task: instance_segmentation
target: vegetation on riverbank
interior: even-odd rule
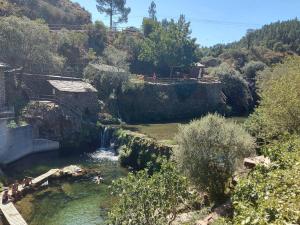
[[[300,222],[299,211],[299,161],[299,133],[289,117],[266,117],[260,112],[277,113],[281,107],[292,115],[298,115],[299,104],[296,97],[289,98],[298,94],[296,88],[286,88],[285,85],[298,86],[296,80],[299,76],[298,71],[298,58],[290,58],[283,64],[274,67],[272,71],[267,71],[268,76],[262,76],[259,84],[262,103],[267,102],[272,98],[273,102],[272,107],[268,104],[261,104],[254,113],[256,121],[251,117],[246,127],[251,131],[256,130],[257,121],[273,120],[265,124],[264,131],[266,135],[262,136],[257,133],[253,132],[260,144],[257,152],[272,160],[270,165],[261,164],[250,171],[248,175],[238,176],[237,183],[230,186],[231,190],[225,188],[236,170],[234,163],[239,157],[243,157],[245,153],[254,148],[253,139],[242,128],[235,124],[226,123],[220,118],[212,116],[191,123],[182,128],[177,138],[179,142],[179,152],[174,151],[180,167],[188,171],[187,175],[197,188],[211,196],[211,200],[216,203],[227,193],[233,204],[232,215],[225,219],[221,218],[214,224],[256,224],[263,225],[272,223],[276,224],[289,223],[296,224]],[[279,124],[286,124],[285,129],[276,130],[275,136],[273,126]],[[201,158],[191,153],[196,150],[207,157]],[[234,149],[245,149],[246,151],[232,155],[226,153],[235,153]],[[200,179],[203,171],[207,171],[204,181]],[[211,184],[219,184],[213,188],[208,185]],[[287,71],[283,76],[281,70]],[[237,147],[238,143],[245,147]],[[149,180],[139,180],[145,183]],[[219,126],[212,122],[214,119]],[[230,168],[225,171],[221,168]],[[268,145],[260,145],[265,142]],[[217,156],[212,158],[206,156]],[[227,131],[232,128],[232,132]],[[201,145],[197,145],[198,141]]]
[[[219,224],[296,224],[300,223],[299,195],[300,103],[300,57],[300,23],[298,19],[270,24],[255,31],[250,31],[238,42],[225,45],[217,45],[210,48],[201,48],[191,34],[190,24],[182,14],[178,20],[157,20],[154,8],[148,17],[144,17],[141,29],[129,28],[120,32],[107,29],[102,22],[90,22],[90,15],[83,9],[67,0],[46,1],[42,0],[21,1],[17,0],[0,0],[1,5],[0,14],[0,59],[23,72],[43,74],[61,74],[82,78],[94,85],[99,92],[98,99],[102,107],[99,116],[107,115],[102,121],[119,124],[121,119],[137,122],[187,120],[211,112],[238,116],[252,114],[244,127],[231,122],[227,122],[221,116],[209,115],[180,128],[176,137],[177,147],[167,145],[140,134],[122,130],[115,132],[114,143],[118,148],[121,165],[135,172],[113,183],[113,190],[119,197],[110,214],[110,224],[137,224],[142,225],[171,224],[183,205],[190,207],[189,192],[191,188],[198,190],[203,203],[216,205],[228,201],[234,205],[228,218],[220,219]],[[78,125],[76,116],[64,115],[64,123],[58,123],[61,113],[49,120],[50,113],[60,108],[56,107],[42,115],[29,112],[44,127],[39,131],[52,132],[56,129],[63,148],[89,147],[99,141],[100,127],[95,124],[80,124],[75,128],[69,124]],[[8,104],[15,106],[17,115],[21,117],[31,105],[27,104],[31,98],[25,92],[29,89],[20,78],[15,81],[14,99],[8,99]],[[249,171],[243,170],[245,176],[240,176],[239,167],[243,158],[254,153],[255,148],[257,154],[268,157],[271,161],[270,166],[260,165]],[[185,79],[198,61],[205,65],[204,74],[208,82]],[[119,6],[117,11],[123,14],[119,21],[127,21],[130,10],[124,1],[113,0]],[[51,23],[64,23],[65,29],[72,25],[80,25],[81,31],[62,29],[55,30]],[[156,82],[158,78],[173,78],[175,74],[179,77],[178,81]],[[100,12],[106,12],[101,3],[109,2],[98,0]],[[162,131],[156,132],[156,139],[163,139]],[[43,106],[37,105],[38,110],[43,110]]]

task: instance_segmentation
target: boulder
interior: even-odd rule
[[[260,165],[269,166],[271,163],[270,159],[267,157],[261,156],[257,156],[255,157],[245,158],[244,161],[244,166],[249,169],[251,169],[257,166],[258,165]]]
[[[83,169],[78,166],[74,165],[69,165],[71,166],[66,167],[61,170],[62,175],[72,176],[74,177],[81,176],[86,172]]]

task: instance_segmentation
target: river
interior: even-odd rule
[[[72,164],[80,166],[87,169],[91,169],[100,172],[105,181],[100,185],[93,183],[93,177],[88,177],[80,178],[75,181],[68,180],[51,182],[48,187],[40,191],[28,195],[15,205],[29,225],[104,225],[108,210],[112,207],[115,200],[109,193],[109,186],[112,180],[126,175],[127,171],[119,166],[115,156],[108,152],[99,150],[93,153],[71,154],[62,154],[59,152],[52,152],[35,155],[27,157],[9,166],[4,172],[11,182],[15,179],[21,179],[25,176],[30,176],[35,177],[53,168],[61,168]]]

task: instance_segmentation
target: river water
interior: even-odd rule
[[[4,171],[11,183],[15,179],[21,179],[25,176],[30,176],[35,177],[53,168],[61,168],[72,164],[80,166],[84,168],[99,172],[104,179],[103,183],[99,185],[93,182],[93,177],[85,177],[75,180],[69,180],[50,182],[49,186],[37,192],[28,195],[15,205],[29,225],[100,225],[105,224],[107,213],[114,203],[115,199],[109,194],[109,186],[112,180],[126,175],[127,171],[118,165],[117,158],[112,153],[102,150],[98,150],[92,153],[73,154],[63,155],[59,152],[53,152],[40,154],[27,157],[10,166]]]

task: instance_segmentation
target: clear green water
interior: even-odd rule
[[[107,213],[113,204],[115,199],[110,195],[108,187],[113,179],[126,175],[126,170],[119,167],[117,162],[110,161],[103,159],[101,155],[92,156],[88,154],[61,155],[56,151],[51,153],[41,154],[28,157],[10,166],[5,172],[7,176],[10,180],[23,178],[25,176],[37,176],[47,171],[52,168],[61,168],[73,164],[95,171],[100,172],[104,179],[104,183],[99,185],[94,183],[92,175],[75,180],[68,180],[51,182],[47,188],[29,195],[16,204],[17,207],[29,225],[100,225],[104,224]]]

